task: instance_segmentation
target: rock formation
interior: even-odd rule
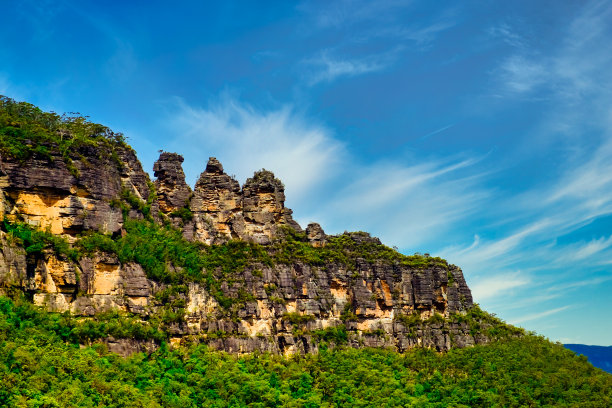
[[[194,215],[194,239],[208,243],[217,243],[232,238],[238,238],[234,225],[245,223],[241,215],[242,196],[239,182],[225,173],[222,166],[216,158],[210,158],[205,170],[196,183],[193,198],[190,203],[190,208]]]
[[[185,317],[171,327],[175,343],[186,337],[208,342],[212,347],[234,352],[270,351],[276,353],[314,352],[318,349],[321,335],[326,329],[343,326],[349,334],[347,340],[351,346],[391,347],[401,351],[419,345],[445,350],[453,346],[465,346],[488,341],[487,336],[471,333],[467,324],[436,318],[465,313],[472,305],[472,297],[459,268],[441,261],[427,263],[420,267],[384,260],[367,260],[358,257],[349,265],[330,258],[315,265],[298,259],[288,263],[253,263],[235,272],[231,279],[219,284],[224,296],[233,297],[244,294],[244,301],[239,307],[225,308],[201,284],[192,282],[178,297],[183,298]],[[185,238],[207,244],[221,244],[233,239],[273,246],[275,239],[281,239],[287,228],[295,234],[303,233],[285,205],[284,186],[270,171],[260,170],[241,187],[237,180],[227,175],[218,160],[211,157],[192,191],[186,182],[180,155],[163,152],[153,167],[156,181],[152,184],[130,148],[122,148],[109,155],[102,154],[93,147],[74,152],[69,162],[50,146],[50,157],[33,156],[24,161],[0,155],[0,221],[23,222],[75,242],[83,232],[94,231],[117,235],[123,233],[124,219],[152,217],[158,224],[167,220],[182,230]],[[116,255],[99,251],[74,260],[47,249],[36,254],[29,254],[4,231],[0,231],[0,292],[23,291],[37,304],[54,311],[69,311],[78,316],[88,316],[111,309],[121,310],[145,317],[155,314],[166,305],[155,296],[169,286],[148,277],[142,265],[134,262],[122,263]],[[326,248],[330,239],[319,225],[312,223],[306,229],[304,239],[314,248]],[[352,244],[381,246],[380,241],[363,233],[346,233],[341,238]],[[119,350],[127,347],[125,341],[111,340]],[[415,317],[421,324],[410,324]]]
[[[121,149],[112,156],[104,156],[94,149],[87,147],[75,152],[68,164],[58,151],[51,150],[48,157],[33,156],[24,163],[9,156],[0,156],[0,209],[0,219],[21,220],[40,229],[49,229],[51,233],[73,237],[82,231],[92,230],[114,233],[120,230],[123,222],[121,209],[113,206],[112,202],[125,191],[141,200],[146,200],[149,196],[148,178],[134,152],[128,148]]]
[[[292,211],[284,206],[284,186],[270,171],[260,170],[241,187],[238,181],[226,174],[221,163],[214,157],[209,158],[205,170],[200,176],[192,193],[185,181],[185,177],[181,165],[183,158],[179,155],[171,153],[162,153],[159,159],[154,165],[157,193],[157,207],[165,216],[177,218],[177,210],[189,209],[190,220],[183,219],[182,228],[186,238],[210,244],[217,244],[233,239],[239,239],[267,245],[277,234],[279,226],[288,226],[300,232],[300,227],[292,218]]]
[[[171,213],[187,206],[191,197],[191,189],[185,181],[185,175],[182,168],[183,157],[175,153],[162,152],[159,158],[155,163],[153,169],[156,180],[155,185],[158,206],[159,210],[165,213]]]

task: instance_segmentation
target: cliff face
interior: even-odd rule
[[[48,156],[35,155],[24,162],[14,157],[0,155],[0,221],[5,218],[9,221],[20,220],[42,229],[49,229],[51,233],[73,237],[84,231],[93,230],[114,233],[120,231],[123,221],[121,209],[112,205],[113,200],[120,196],[126,190],[143,201],[149,197],[148,177],[132,150],[127,148],[118,148],[113,157],[106,157],[91,146],[74,152],[69,168],[67,162],[52,145]]]
[[[281,263],[253,261],[218,280],[219,295],[213,296],[202,282],[190,281],[170,297],[160,295],[173,288],[172,283],[152,279],[140,263],[121,260],[116,254],[102,249],[73,258],[52,250],[28,251],[6,231],[0,231],[0,291],[6,293],[17,290],[27,293],[35,303],[54,311],[69,311],[78,316],[87,316],[113,309],[134,313],[146,319],[166,309],[171,302],[179,305],[183,317],[167,324],[173,342],[192,340],[208,342],[212,347],[232,352],[270,351],[277,353],[314,352],[336,327],[343,327],[342,341],[354,346],[390,347],[401,350],[420,345],[445,350],[489,341],[485,335],[472,333],[468,324],[449,318],[472,308],[472,297],[459,268],[442,261],[428,261],[418,266],[391,260],[354,257],[350,264],[337,259],[327,259],[312,263],[299,258]],[[302,230],[284,204],[284,186],[270,171],[260,170],[242,186],[225,172],[218,160],[211,158],[192,191],[185,181],[181,156],[163,152],[154,167],[155,181],[151,183],[131,148],[117,148],[112,155],[103,155],[94,148],[83,148],[71,155],[69,161],[50,145],[47,157],[33,155],[24,161],[0,155],[0,219],[12,223],[26,223],[75,243],[86,233],[101,232],[117,237],[125,235],[124,220],[147,218],[158,224],[168,223],[181,230],[184,239],[209,245],[226,243],[231,239],[251,242],[273,252],[274,245],[288,230],[301,235]],[[355,246],[371,245],[383,247],[379,241],[363,233],[347,233],[339,238],[327,236],[318,224],[310,224],[303,235],[309,247],[324,249],[334,238]],[[228,307],[219,303],[220,298],[242,299]],[[167,268],[181,272],[180,265],[167,264]]]

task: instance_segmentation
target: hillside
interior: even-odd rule
[[[430,349],[418,348],[402,354],[384,349],[344,349],[331,351],[323,347],[318,354],[285,358],[269,354],[235,355],[210,351],[204,344],[176,349],[163,346],[151,354],[137,354],[126,360],[108,352],[106,346],[99,344],[91,348],[79,348],[79,335],[84,328],[75,329],[75,319],[67,315],[48,314],[35,309],[29,304],[0,299],[0,375],[3,385],[0,391],[0,406],[68,407],[73,406],[145,407],[214,407],[247,406],[261,407],[400,406],[445,407],[505,406],[512,407],[537,406],[568,406],[609,407],[612,402],[612,376],[594,367],[562,346],[533,335],[500,341],[485,345],[437,353]]]
[[[3,386],[0,403],[12,406],[293,406],[355,406],[420,404],[424,406],[559,405],[590,401],[596,406],[609,406],[612,378],[561,346],[507,324],[475,305],[460,268],[434,256],[401,254],[363,231],[329,235],[315,222],[302,229],[286,206],[283,182],[263,168],[241,185],[211,156],[193,189],[186,183],[180,154],[163,152],[153,167],[155,180],[151,180],[123,136],[80,116],[61,116],[43,111],[30,104],[0,97],[0,363]]]

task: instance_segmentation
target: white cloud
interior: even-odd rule
[[[443,9],[428,18],[406,18],[406,13],[410,8],[412,1],[392,0],[374,2],[355,0],[344,0],[314,7],[311,3],[302,3],[298,8],[308,14],[312,23],[303,30],[315,35],[337,29],[337,34],[328,37],[333,39],[333,43],[314,57],[304,60],[307,72],[306,78],[309,85],[325,82],[331,82],[341,77],[351,77],[384,70],[395,63],[399,59],[400,55],[412,50],[421,50],[431,45],[440,33],[456,25],[453,8]],[[334,50],[335,55],[330,55],[330,49]]]
[[[579,288],[587,286],[594,286],[612,280],[612,275],[589,279],[563,283],[547,287],[547,291],[553,293],[561,293],[563,294],[569,291]]]
[[[323,184],[344,156],[344,146],[334,139],[327,128],[311,123],[288,105],[269,111],[260,111],[229,96],[226,96],[204,108],[193,107],[178,98],[170,109],[168,128],[178,135],[173,144],[164,148],[175,150],[185,155],[185,165],[189,183],[204,169],[208,156],[216,156],[222,163],[227,173],[236,175],[242,182],[253,174],[254,170],[265,168],[272,171],[285,183],[290,201],[295,201],[304,197],[313,186]]]
[[[315,6],[310,2],[305,2],[300,5],[299,8],[309,14],[314,18],[315,25],[319,28],[342,28],[356,24],[373,20],[380,21],[385,21],[392,20],[396,11],[405,7],[411,3],[409,0],[389,0],[376,2],[357,0],[341,0],[327,3],[323,7],[319,5]]]
[[[612,3],[598,1],[587,4],[566,30],[565,36],[556,41],[557,45],[545,50],[528,49],[515,32],[507,23],[494,28],[491,32],[519,45],[517,53],[508,57],[502,62],[499,70],[494,73],[500,77],[506,90],[512,93],[522,94],[544,90],[557,98],[561,98],[565,104],[576,104],[588,98],[592,102],[593,92],[601,96],[607,88],[608,95],[604,95],[609,102],[609,94],[612,84],[608,71],[612,60],[612,55],[608,50],[609,35],[611,30],[609,22],[612,17]],[[591,102],[588,106],[594,106]]]
[[[612,192],[612,127],[610,127],[608,136],[610,139],[600,146],[589,156],[585,158],[584,162],[575,165],[564,173],[556,186],[550,195],[549,202],[576,201],[582,202],[584,208],[592,211],[603,210],[609,210],[612,203],[612,196],[607,193]]]
[[[352,166],[353,171],[346,180],[346,186],[340,189],[328,202],[323,204],[314,218],[319,220],[334,233],[341,232],[346,229],[355,230],[366,230],[380,237],[389,245],[395,245],[413,251],[426,252],[425,243],[456,227],[456,223],[472,214],[488,198],[488,192],[477,184],[482,176],[469,171],[478,162],[475,158],[450,162],[429,161],[406,163],[374,163],[367,165]],[[471,173],[466,178],[465,172]]]
[[[490,268],[490,264],[495,264],[496,273],[503,273],[505,267],[512,265],[524,256],[523,247],[524,242],[534,235],[539,234],[546,230],[551,225],[551,221],[547,219],[535,221],[511,233],[496,240],[487,241],[476,235],[474,242],[467,247],[455,246],[445,248],[441,252],[442,255],[453,262],[463,266],[464,269],[473,273],[477,273]]]
[[[558,313],[568,318],[573,315],[572,307],[559,303],[572,291],[581,287],[584,293],[596,290],[597,285],[609,281],[609,261],[612,257],[612,237],[607,235],[585,240],[580,232],[582,228],[612,213],[612,78],[609,74],[612,56],[607,49],[611,29],[612,3],[596,2],[586,6],[565,30],[565,34],[547,49],[535,49],[521,38],[515,38],[509,26],[494,32],[514,47],[511,55],[503,58],[497,71],[505,96],[513,95],[532,100],[544,101],[540,122],[535,124],[522,153],[536,153],[538,158],[548,161],[545,174],[533,173],[534,181],[529,188],[519,192],[496,195],[482,211],[489,221],[473,231],[477,236],[472,244],[450,246],[441,251],[443,256],[462,267],[476,299],[513,323],[530,323]],[[515,280],[515,270],[522,270]],[[543,328],[538,321],[538,331]]]
[[[525,45],[525,41],[523,37],[517,32],[507,23],[501,23],[501,24],[491,27],[486,31],[489,35],[500,38],[507,44],[513,47],[519,48],[523,48]]]
[[[443,19],[443,20],[435,22],[427,26],[418,28],[404,29],[398,32],[398,37],[408,39],[414,41],[416,44],[421,45],[428,44],[434,41],[439,34],[455,25],[454,21]]]
[[[517,325],[529,321],[536,320],[544,318],[552,315],[566,310],[570,308],[570,304],[562,307],[552,309],[541,312],[524,315],[513,319],[511,319],[509,323]]]
[[[502,73],[502,77],[505,81],[506,87],[511,91],[518,93],[522,93],[531,91],[538,86],[544,83],[549,77],[549,70],[544,65],[531,61],[524,57],[518,56],[512,56],[505,60],[501,67]]]
[[[606,239],[603,237],[589,242],[585,244],[578,245],[573,251],[569,251],[566,256],[562,258],[564,261],[569,260],[574,261],[578,261],[586,259],[591,257],[612,246],[612,236]]]
[[[497,298],[503,294],[507,295],[509,291],[530,284],[531,279],[518,272],[508,274],[498,275],[476,280],[470,285],[475,302]]]
[[[420,139],[423,140],[430,138],[432,136],[436,135],[445,131],[456,125],[454,124],[450,124],[443,127],[437,129],[421,137]]]

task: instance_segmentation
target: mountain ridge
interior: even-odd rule
[[[226,174],[219,160],[210,157],[193,190],[186,184],[181,155],[162,151],[153,168],[156,179],[152,182],[123,136],[82,117],[61,116],[3,97],[2,102],[0,157],[0,286],[5,293],[18,290],[46,309],[91,319],[104,312],[119,311],[163,330],[173,344],[202,341],[217,349],[239,353],[259,351],[288,354],[317,352],[321,343],[346,344],[355,347],[389,347],[400,351],[415,347],[430,347],[440,350],[485,343],[500,336],[518,336],[524,333],[475,308],[461,269],[441,259],[424,255],[404,256],[364,232],[327,236],[319,224],[309,224],[305,230],[292,218],[292,211],[285,207],[284,185],[269,170],[259,170],[242,185]],[[127,339],[112,339],[109,344],[123,354],[136,350]]]

